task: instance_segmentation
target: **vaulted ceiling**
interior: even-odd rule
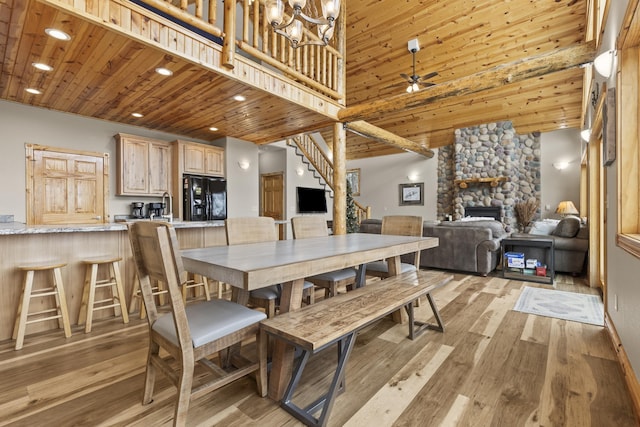
[[[554,62],[554,53],[570,51],[585,44],[586,0],[346,0],[346,75],[347,111],[378,102],[380,109],[359,114],[358,118],[432,149],[453,142],[456,128],[510,119],[519,133],[581,127],[584,70],[573,61],[559,61],[547,69],[532,60],[542,57]],[[0,0],[0,98],[11,101],[139,126],[203,140],[230,136],[260,144],[271,143],[296,133],[319,130],[330,140],[332,121],[321,114],[286,101],[265,90],[256,89],[132,39],[35,0]],[[399,148],[347,133],[347,159],[352,159],[400,152]],[[400,73],[411,74],[411,57],[406,42],[418,38],[420,49],[416,54],[416,74],[439,73],[429,80],[437,85],[409,95]],[[65,46],[44,35],[44,28],[60,23],[73,34],[72,42]],[[158,66],[170,64],[175,74],[169,80],[152,71]],[[55,69],[49,73],[38,73],[30,64],[48,61]],[[44,87],[42,95],[31,95],[23,90],[27,87]],[[243,104],[231,99],[239,92],[248,98]],[[137,119],[129,114],[144,110],[144,117]]]

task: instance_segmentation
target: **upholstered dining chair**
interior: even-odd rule
[[[390,215],[383,217],[382,222],[381,234],[391,235],[414,236],[422,236],[423,230],[423,220],[421,216]],[[386,260],[366,263],[366,275],[385,278],[389,276],[388,266]],[[400,266],[400,273],[411,271],[415,271],[419,269],[420,255],[420,251],[410,254],[414,258],[411,263],[402,262]]]
[[[182,426],[186,424],[190,399],[219,388],[245,375],[255,373],[258,393],[263,397],[267,394],[266,383],[267,372],[266,363],[267,339],[261,336],[259,322],[267,317],[264,313],[227,300],[217,299],[195,303],[185,307],[181,286],[186,277],[175,232],[171,224],[152,221],[142,221],[130,224],[129,235],[143,300],[145,304],[149,328],[149,350],[147,360],[143,404],[151,404],[157,370],[165,374],[178,389],[173,426]],[[151,283],[156,280],[163,282],[167,288],[170,301],[170,311],[160,314],[157,309]],[[256,361],[245,360],[239,353],[241,343],[246,339],[256,339]],[[212,375],[194,380],[194,371],[196,362],[209,369]],[[162,347],[177,363],[177,370],[159,354]],[[209,355],[218,355],[219,366],[209,359]],[[234,370],[231,364],[232,356],[240,367]],[[235,352],[229,351],[233,345]]]
[[[227,240],[228,245],[247,244],[274,241],[278,241],[278,235],[274,219],[270,217],[237,217],[225,219],[225,224]],[[269,318],[275,316],[276,309],[278,305],[281,294],[281,285],[273,285],[259,289],[250,291],[249,302],[250,305],[263,308]],[[303,298],[307,304],[314,304],[314,284],[305,281],[303,289]]]
[[[329,272],[309,277],[306,280],[325,290],[325,298],[336,295],[338,287],[354,285],[356,280],[356,270],[353,268],[346,268]],[[301,239],[328,236],[328,229],[326,221],[322,216],[298,216],[292,218],[291,221],[294,239]]]

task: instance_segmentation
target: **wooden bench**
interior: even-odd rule
[[[302,350],[302,356],[297,360],[292,377],[281,402],[283,408],[307,425],[316,426],[325,426],[336,395],[344,389],[344,374],[347,360],[355,342],[357,332],[373,322],[404,307],[408,313],[409,338],[413,339],[427,328],[444,332],[444,325],[431,294],[433,290],[446,284],[454,277],[450,274],[432,271],[414,271],[387,278],[319,302],[296,311],[286,313],[263,321],[260,326],[268,333]],[[335,344],[338,348],[338,362],[329,391],[302,409],[292,402],[292,397],[310,356]],[[413,303],[420,297],[426,295],[434,314],[436,324],[415,321],[413,311]],[[318,417],[313,417],[318,411],[322,411]]]

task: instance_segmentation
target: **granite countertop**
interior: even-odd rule
[[[48,225],[42,225],[28,226],[22,223],[15,222],[9,223],[0,223],[0,235],[36,234],[59,233],[84,232],[113,231],[123,231],[127,230],[127,222],[96,224]],[[224,221],[220,220],[216,221],[175,221],[171,223],[176,229],[185,228],[220,227],[224,226]]]

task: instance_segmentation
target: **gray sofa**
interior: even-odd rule
[[[545,238],[554,240],[554,263],[555,271],[569,273],[576,275],[583,273],[585,269],[588,249],[588,239],[589,231],[587,225],[582,224],[578,217],[570,216],[561,220],[551,234],[546,235],[542,234],[514,233],[511,237],[520,239]],[[542,250],[535,248],[519,248],[515,246],[512,251],[525,253],[527,258],[531,258],[544,259],[544,254],[540,252]]]
[[[498,221],[466,221],[442,222],[424,221],[423,228],[423,236],[439,237],[439,247],[421,251],[420,266],[426,268],[435,268],[461,271],[475,273],[485,276],[496,268],[500,259],[501,241],[507,234],[502,223]],[[360,232],[367,233],[380,233],[382,219],[366,219],[360,223]]]

